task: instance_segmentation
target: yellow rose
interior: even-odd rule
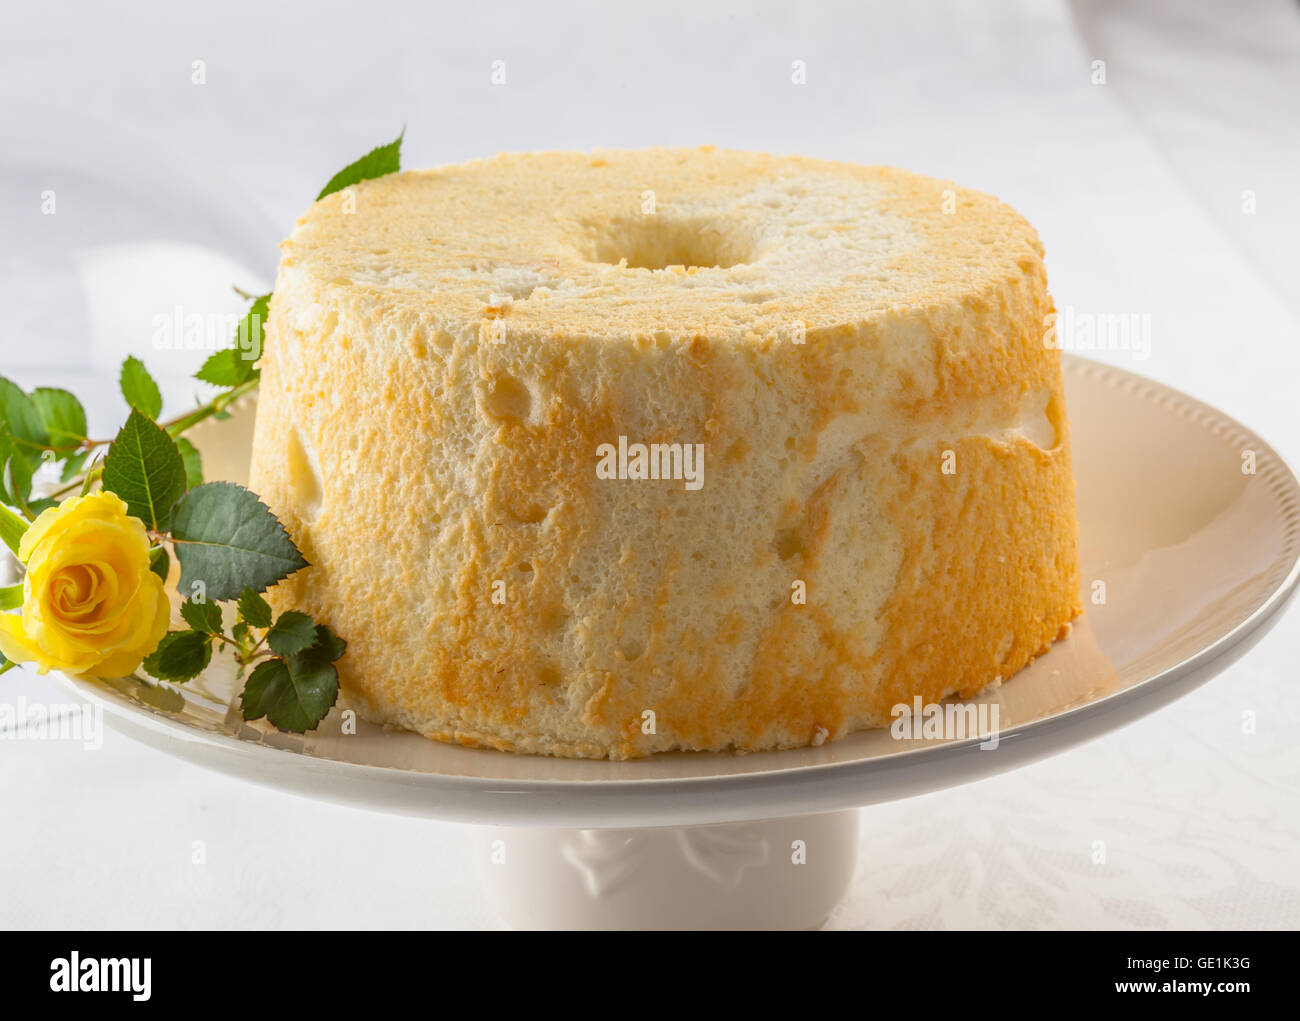
[[[170,608],[163,581],[149,570],[149,542],[142,521],[126,514],[126,505],[113,493],[100,492],[69,499],[40,513],[20,540],[19,558],[26,566],[22,614],[0,614],[0,652],[15,662],[37,662],[41,674],[53,669],[71,674],[110,678],[131,674],[167,632]]]

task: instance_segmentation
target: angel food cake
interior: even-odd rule
[[[758,750],[803,746],[889,723],[895,705],[972,695],[1022,669],[1079,613],[1076,521],[1059,351],[1043,339],[1051,311],[1040,242],[1028,222],[996,199],[902,170],[703,149],[516,155],[383,177],[318,201],[284,243],[263,358],[251,480],[314,566],[281,584],[272,596],[327,622],[350,642],[339,668],[344,693],[364,717],[460,744],[565,756],[628,758],[668,750]]]

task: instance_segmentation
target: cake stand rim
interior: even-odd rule
[[[1256,643],[1275,624],[1300,585],[1300,551],[1283,577],[1264,600],[1232,629],[1178,663],[1097,699],[1000,731],[998,752],[981,752],[979,737],[863,759],[686,777],[569,780],[483,777],[417,771],[308,755],[208,731],[113,698],[95,682],[51,672],[58,685],[98,706],[114,729],[170,755],[277,790],[387,812],[485,825],[608,828],[699,825],[817,814],[890,801],[976,781],[1029,764],[1134,722],[1208,681]],[[1141,399],[1173,400],[1236,431],[1275,457],[1292,493],[1300,493],[1300,478],[1274,446],[1231,416],[1175,388],[1108,364],[1066,353],[1062,368],[1096,377]]]

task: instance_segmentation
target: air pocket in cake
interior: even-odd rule
[[[295,426],[289,430],[287,457],[289,487],[298,516],[306,524],[312,523],[319,515],[323,502],[323,489],[320,471],[314,449],[305,441],[299,428]]]

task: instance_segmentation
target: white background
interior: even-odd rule
[[[26,386],[65,385],[84,397],[95,431],[110,431],[125,413],[112,380],[121,355],[134,350],[162,379],[171,408],[186,406],[199,353],[150,350],[149,317],[177,300],[219,312],[238,308],[226,285],[270,285],[276,243],[336,168],[407,127],[406,166],[429,165],[510,150],[710,144],[906,166],[998,194],[1040,228],[1057,303],[1084,312],[1150,314],[1151,357],[1102,356],[1186,390],[1240,418],[1300,463],[1300,264],[1294,239],[1300,226],[1300,8],[1283,0],[1208,3],[762,4],[407,4],[369,3],[7,4],[0,36],[0,299],[6,310],[0,371]],[[1300,780],[1299,619],[1294,608],[1265,642],[1221,678],[1156,716],[1105,739],[1005,777],[864,812],[862,860],[853,889],[829,927],[1294,927],[1300,924]],[[0,733],[0,925],[56,927],[209,926],[489,927],[460,829],[299,800],[213,775],[108,734],[103,749],[25,740]],[[24,669],[0,678],[0,701],[61,699],[53,686]],[[37,213],[43,190],[57,192],[57,217]],[[1259,714],[1258,734],[1241,733],[1244,710]],[[794,60],[806,62],[807,84],[791,84]],[[490,83],[494,60],[505,60],[506,84]],[[1093,84],[1094,60],[1106,61],[1106,84]],[[1094,841],[1106,842],[1106,864],[1093,864]],[[201,59],[207,82],[191,83]]]

